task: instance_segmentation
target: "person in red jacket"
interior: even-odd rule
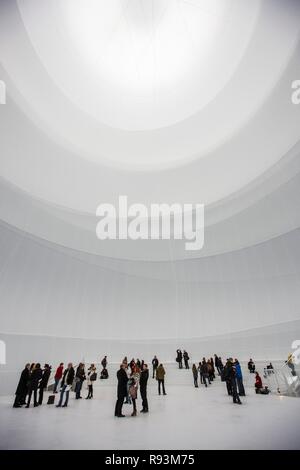
[[[257,371],[255,374],[255,387],[256,393],[260,393],[258,392],[263,388],[262,383],[261,377],[259,375]]]
[[[62,363],[60,363],[60,364],[57,368],[54,378],[55,382],[54,389],[53,393],[58,393],[57,390],[58,385],[62,377],[63,373],[64,364]]]

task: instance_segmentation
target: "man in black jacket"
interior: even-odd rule
[[[189,362],[189,357],[188,353],[184,350],[183,357],[185,365],[185,368],[188,369],[189,369],[189,365],[188,360]]]
[[[117,399],[115,409],[115,416],[118,417],[123,417],[126,416],[122,414],[122,408],[125,396],[126,398],[127,396],[127,387],[128,377],[126,371],[126,367],[125,363],[120,364],[120,368],[117,373],[118,384],[117,389]]]
[[[235,367],[232,358],[229,358],[226,365],[227,369],[227,372],[226,381],[229,381],[231,387],[233,400],[233,403],[240,404],[242,404],[237,390],[236,375]]]
[[[51,366],[50,368],[49,364],[45,364],[41,381],[39,387],[39,400],[38,402],[40,406],[41,404],[42,406],[44,389],[48,388],[47,387],[51,371]]]
[[[38,406],[37,396],[37,392],[40,380],[42,379],[42,370],[40,364],[41,363],[37,363],[34,368],[30,375],[29,381],[28,394],[28,399],[27,403],[26,408],[29,408],[32,394],[33,391],[34,393],[34,407]]]
[[[152,361],[153,371],[153,377],[151,378],[155,378],[156,370],[158,366],[159,362],[156,356],[157,355],[155,355]]]
[[[142,408],[141,412],[146,413],[150,410],[148,410],[147,390],[147,384],[149,376],[149,372],[147,364],[144,364],[143,369],[140,376],[140,392],[142,400]]]
[[[67,368],[64,372],[62,380],[61,387],[60,399],[58,404],[57,407],[67,407],[69,398],[69,393],[74,380],[75,372],[72,363],[69,363]],[[65,391],[66,393],[66,397],[64,405],[62,405],[63,398]]]
[[[84,365],[83,363],[79,363],[79,365],[77,368],[75,378],[76,383],[75,387],[75,391],[76,395],[75,398],[77,399],[81,399],[81,393],[82,385],[85,379],[86,379]]]
[[[30,367],[30,365],[28,362],[23,370],[21,374],[17,388],[15,394],[16,395],[13,407],[17,408],[22,406],[26,404],[26,397],[28,389],[28,385],[30,373],[29,371]]]

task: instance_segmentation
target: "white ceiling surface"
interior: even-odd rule
[[[276,237],[299,227],[299,164],[300,108],[291,103],[291,83],[299,71],[300,41],[300,3],[293,1],[213,1],[189,0],[178,2],[115,1],[110,3],[91,1],[86,9],[81,1],[63,2],[1,1],[0,31],[1,73],[7,84],[7,104],[0,107],[1,124],[0,131],[1,145],[0,218],[6,223],[52,244],[54,249],[73,249],[78,257],[90,260],[92,255],[100,255],[92,262],[106,265],[111,259],[162,261],[209,256],[244,248]],[[205,241],[203,251],[187,252],[182,241],[99,241],[95,235],[96,220],[95,210],[100,202],[116,203],[119,194],[127,194],[129,202],[156,202],[205,203]],[[179,53],[181,69],[171,53],[174,47],[186,55],[192,43],[194,53],[185,60]],[[93,18],[101,16],[99,38]],[[160,61],[165,60],[168,52],[170,75]],[[84,40],[82,28],[88,24],[91,30]],[[162,54],[155,63],[149,55]],[[126,66],[123,55],[132,55]],[[100,44],[99,49],[91,45],[93,41]]]

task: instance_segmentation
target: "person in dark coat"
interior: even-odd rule
[[[221,375],[222,381],[225,381],[226,383],[227,391],[228,395],[232,396],[232,389],[231,382],[231,378],[229,374],[230,364],[229,359],[227,359],[226,363]]]
[[[189,365],[188,360],[189,362],[189,356],[187,352],[187,351],[184,350],[183,357],[186,370],[187,369],[189,369]]]
[[[15,394],[15,400],[13,406],[13,407],[17,408],[22,406],[26,404],[26,397],[28,389],[28,385],[30,373],[29,371],[30,369],[30,365],[31,364],[27,363],[24,368],[21,374],[17,388]]]
[[[107,356],[104,356],[104,357],[101,362],[102,368],[105,369],[107,368]]]
[[[106,368],[105,368],[103,369],[102,370],[100,375],[100,379],[108,379],[109,375],[108,377],[108,372]]]
[[[227,379],[225,380],[229,380],[231,385],[232,395],[233,399],[233,403],[239,404],[243,404],[240,400],[239,395],[237,389],[236,376],[236,372],[232,357],[231,359],[230,357],[227,363]]]
[[[51,366],[48,365],[50,364],[45,364],[41,381],[39,385],[39,402],[38,400],[39,405],[42,405],[43,399],[43,395],[44,391],[47,387],[49,379],[51,372]]]
[[[81,393],[82,385],[84,381],[86,378],[85,372],[84,365],[83,363],[80,363],[77,368],[76,372],[75,381],[76,381],[75,390],[76,395],[75,398],[77,399],[81,399]]]
[[[127,387],[128,377],[126,371],[126,366],[124,362],[120,365],[120,368],[117,373],[118,384],[117,389],[117,399],[115,409],[115,417],[123,417],[126,416],[122,414],[122,408],[124,400],[127,396]]]
[[[141,412],[146,413],[149,411],[148,407],[147,392],[147,384],[149,376],[149,372],[147,364],[144,364],[143,369],[141,372],[140,377],[140,392],[142,400],[142,408]]]
[[[206,379],[207,379],[209,384],[211,384],[209,373],[209,371],[207,363],[205,358],[203,358],[203,360],[200,366],[200,372],[202,379],[203,382],[202,382],[207,388],[207,384]]]
[[[176,352],[177,352],[176,362],[178,363],[179,367],[179,369],[182,369],[182,358],[183,360],[182,352],[179,348]]]
[[[198,387],[198,370],[195,364],[193,364],[192,369],[193,377],[194,381],[194,385],[197,389]]]
[[[249,362],[248,363],[248,369],[250,373],[255,373],[255,365],[252,359],[250,358]]]
[[[224,368],[223,361],[222,363],[222,358],[220,357],[218,357],[218,371],[222,377],[222,372]]]
[[[34,407],[38,406],[37,396],[37,392],[39,385],[39,383],[42,378],[43,373],[41,368],[40,363],[37,363],[33,369],[30,375],[29,381],[28,392],[28,398],[26,408],[29,408],[32,394],[32,391],[34,394]]]
[[[159,364],[159,362],[156,355],[155,355],[152,361],[153,373],[152,379],[153,378],[155,378],[156,374],[156,370]]]
[[[55,406],[57,407],[67,407],[69,398],[69,393],[73,383],[75,374],[75,371],[72,363],[69,363],[67,369],[64,371],[62,380],[61,385],[60,399],[58,405]],[[62,405],[64,393],[66,392],[66,397],[64,405]]]

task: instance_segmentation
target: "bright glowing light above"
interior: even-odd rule
[[[232,80],[243,63],[243,57],[248,48],[260,12],[261,0],[254,0],[250,3],[231,0],[71,0],[44,2],[37,0],[17,0],[21,21],[26,31],[25,46],[33,52],[31,69],[27,63],[28,80],[18,80],[20,61],[16,63],[17,71],[14,76],[31,106],[36,107],[39,127],[42,123],[49,133],[59,139],[62,145],[76,151],[81,157],[110,166],[134,169],[150,169],[170,167],[205,156],[227,138],[257,108],[263,96],[262,79],[259,80],[260,90],[253,93],[249,102],[244,99],[231,100],[249,77],[241,72],[241,79]],[[263,70],[263,84],[270,90],[269,77],[277,76],[269,65],[267,73]],[[43,85],[42,100],[33,78]],[[281,66],[277,53],[276,66]]]
[[[88,64],[92,72],[97,74],[102,80],[106,80],[118,88],[129,89],[136,93],[142,92],[154,95],[155,91],[168,86],[178,84],[192,67],[199,66],[209,52],[220,18],[221,3],[210,0],[179,1],[169,0],[112,0],[108,1],[90,0],[88,9],[85,0],[66,1],[66,11],[69,30],[73,41],[81,56],[82,60]],[[214,13],[218,5],[218,14]]]
[[[205,81],[205,64],[220,24],[226,3],[215,0],[112,0],[108,1],[90,0],[87,5],[85,0],[68,0],[63,3],[67,27],[76,52],[89,73],[89,80],[98,82],[99,93],[109,98],[108,109],[115,100],[118,104],[118,117],[108,111],[106,121],[110,126],[132,129],[158,128],[179,121],[196,111],[190,101],[189,95],[195,79]],[[207,92],[203,83],[196,101],[206,104]],[[184,99],[185,105],[177,106],[174,97],[180,94]]]

